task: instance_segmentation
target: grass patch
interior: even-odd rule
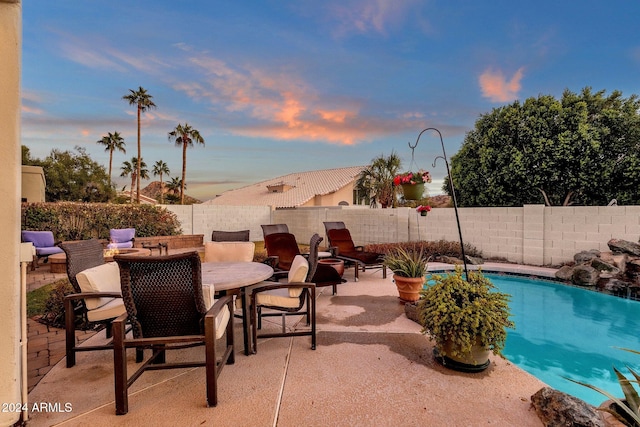
[[[52,291],[61,283],[67,282],[67,279],[61,279],[57,281],[34,290],[27,293],[27,317],[41,316],[45,313],[46,303],[50,296]]]

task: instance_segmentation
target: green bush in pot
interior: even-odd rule
[[[394,274],[402,277],[415,278],[424,277],[427,271],[427,258],[422,249],[409,249],[401,247],[397,247],[389,251],[384,257],[383,262]]]
[[[510,295],[496,291],[492,282],[480,272],[470,272],[465,281],[461,267],[457,266],[454,273],[443,275],[434,275],[428,283],[426,289],[422,291],[417,311],[419,320],[423,327],[422,332],[430,335],[435,342],[436,351],[440,356],[459,360],[468,360],[476,346],[486,350],[486,361],[473,361],[472,365],[488,364],[488,351],[500,356],[505,343],[508,328],[514,328],[514,324],[509,318],[511,314],[508,304]]]

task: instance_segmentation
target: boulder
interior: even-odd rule
[[[633,242],[628,241],[619,239],[610,239],[608,243],[608,247],[614,252],[621,253],[625,253],[636,256],[640,256],[640,244]]]
[[[578,264],[580,264],[588,262],[594,259],[595,258],[599,258],[600,256],[600,251],[595,249],[591,249],[593,250],[583,251],[579,252],[574,255],[574,261]]]
[[[474,257],[467,255],[465,256],[468,263],[472,265],[479,265],[484,264],[484,260],[482,258],[478,257]]]
[[[613,278],[606,280],[603,284],[602,288],[607,291],[615,294],[622,293],[626,294],[626,291],[630,284],[627,282],[622,281],[618,279]]]
[[[568,281],[572,279],[574,266],[565,265],[556,271],[555,276],[557,278],[564,281]]]
[[[572,282],[577,285],[582,286],[596,286],[599,276],[599,272],[595,269],[589,265],[579,265],[574,268],[572,278]]]
[[[607,272],[612,275],[616,275],[620,273],[620,270],[615,266],[599,258],[593,258],[590,263],[593,268],[601,272]]]
[[[536,413],[542,422],[544,426],[600,427],[606,426],[600,414],[594,407],[575,397],[548,387],[544,387],[531,396],[532,405]]]
[[[454,257],[445,256],[441,256],[440,259],[441,262],[450,264],[459,265],[463,264],[462,260],[458,258]]]

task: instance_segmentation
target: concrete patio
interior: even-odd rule
[[[489,425],[504,426],[540,426],[541,422],[530,407],[530,396],[545,384],[503,359],[493,356],[491,365],[484,373],[468,374],[455,372],[438,365],[433,358],[431,341],[420,333],[420,326],[407,318],[391,278],[382,279],[380,271],[366,271],[358,282],[350,281],[338,287],[338,295],[331,295],[331,288],[320,288],[317,303],[318,348],[311,351],[309,337],[259,339],[257,355],[245,356],[242,347],[241,322],[236,318],[236,363],[225,367],[219,379],[219,402],[216,408],[207,408],[205,402],[204,368],[147,372],[130,388],[129,413],[124,416],[115,416],[112,362],[111,352],[80,352],[75,368],[67,369],[62,362],[51,368],[29,395],[29,405],[48,403],[49,411],[29,413],[29,426],[195,425],[282,426],[317,425],[416,425],[449,426]],[[89,338],[88,343],[104,340],[104,333]],[[439,269],[445,265],[430,264],[430,269]],[[349,268],[344,275],[352,279],[353,271]],[[267,322],[264,327],[278,327]],[[507,267],[498,265],[493,270]]]

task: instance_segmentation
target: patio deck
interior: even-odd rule
[[[320,288],[317,303],[318,348],[313,352],[308,337],[259,339],[257,355],[245,356],[242,351],[241,322],[236,321],[236,363],[225,367],[219,379],[219,402],[216,408],[207,408],[205,402],[204,368],[151,372],[145,373],[130,390],[129,414],[116,417],[113,392],[112,354],[108,352],[78,353],[77,365],[69,370],[60,362],[50,369],[29,395],[29,406],[35,403],[60,404],[61,411],[30,412],[29,426],[76,425],[108,426],[119,425],[245,425],[250,426],[339,425],[421,425],[444,426],[494,425],[499,426],[540,426],[541,422],[530,407],[530,396],[545,384],[503,359],[491,356],[492,365],[484,373],[470,374],[454,372],[437,364],[432,357],[432,344],[420,331],[420,326],[406,318],[391,277],[382,280],[380,271],[361,273],[359,282],[348,282],[339,286],[337,295],[332,296],[330,288]],[[89,338],[88,343],[104,340],[104,333]],[[354,274],[349,268],[345,273],[348,280]],[[276,327],[268,319],[263,327]],[[432,263],[430,268],[437,269],[445,266]],[[72,410],[64,412],[66,402]]]

